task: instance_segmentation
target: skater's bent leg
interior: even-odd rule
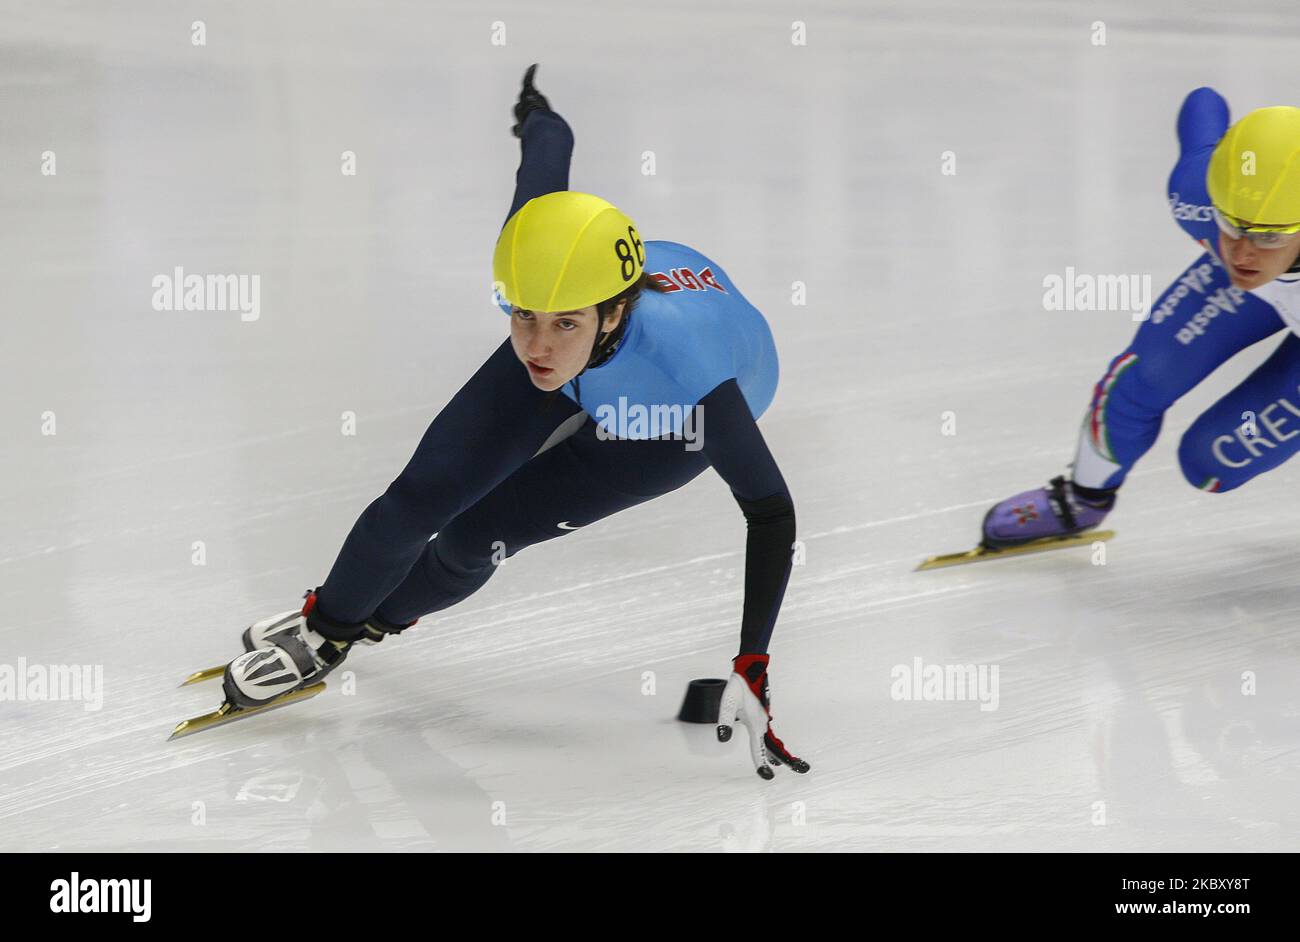
[[[549,398],[533,385],[507,338],[432,422],[403,472],[357,519],[318,595],[317,608],[337,622],[356,623],[368,618],[408,573],[434,533],[465,508],[472,505],[533,456],[555,428],[580,409],[566,397]]]
[[[1075,485],[1084,489],[1109,489],[1118,487],[1136,462],[1148,451],[1158,437],[1164,413],[1171,405],[1237,352],[1283,329],[1284,323],[1270,304],[1230,284],[1225,268],[1207,252],[1189,267],[1156,301],[1129,348],[1115,358],[1095,388],[1080,436],[1072,475]]]
[[[460,602],[486,584],[500,563],[528,546],[563,536],[620,511],[681,487],[709,466],[702,453],[683,450],[681,441],[599,441],[594,436],[594,423],[588,423],[576,434],[534,458],[473,506],[454,518],[427,547],[404,581],[379,607],[380,617],[400,625]]]
[[[1240,486],[1256,476],[1282,464],[1300,450],[1300,337],[1289,333],[1272,355],[1246,379],[1195,421],[1180,441],[1179,458],[1184,477],[1194,486],[1213,492],[1225,492]]]

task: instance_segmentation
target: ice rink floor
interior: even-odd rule
[[[0,267],[4,333],[0,351],[0,664],[102,666],[102,702],[0,701],[0,850],[908,850],[1295,850],[1300,847],[1300,509],[1293,466],[1225,495],[1202,494],[1183,482],[1173,449],[1187,424],[1273,348],[1247,350],[1168,413],[1164,436],[1123,490],[1104,566],[1086,549],[920,574],[921,557],[970,547],[987,506],[1063,471],[1092,385],[1136,329],[1130,314],[1044,311],[1042,278],[1061,271],[1150,273],[1157,292],[1197,254],[1164,205],[1178,105],[1192,87],[1214,85],[1240,113],[1293,100],[1299,14],[1294,3],[814,2],[387,4],[25,4],[0,2]],[[743,744],[673,720],[688,679],[725,676],[739,634],[745,521],[717,475],[511,559],[481,593],[379,647],[357,649],[322,697],[170,744],[172,725],[218,704],[216,686],[176,689],[188,672],[233,658],[249,622],[291,607],[325,575],[354,519],[400,470],[430,420],[509,330],[489,299],[491,249],[510,200],[518,152],[510,112],[524,67],[540,60],[538,85],[577,133],[571,184],[624,207],[646,238],[685,242],[717,260],[770,322],[781,354],[781,388],[761,425],[794,495],[807,560],[794,571],[771,649],[774,728],[813,771],[760,781]],[[151,278],[175,269],[260,275],[260,314],[154,311]],[[915,661],[998,666],[999,703],[894,700],[890,671]],[[356,176],[340,174],[342,152],[356,154]]]

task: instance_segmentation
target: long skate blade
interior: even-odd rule
[[[240,720],[314,697],[325,689],[326,685],[323,680],[302,689],[284,694],[266,705],[243,709],[236,708],[227,702],[216,711],[180,722],[169,737],[168,741],[211,729],[221,725]]]
[[[223,677],[225,666],[224,664],[194,672],[185,679],[180,685],[181,687]]]
[[[1098,531],[1087,531],[1069,536],[1044,538],[1017,546],[1000,549],[992,549],[980,546],[968,551],[931,557],[923,560],[914,571],[920,571],[966,564],[976,562],[1062,549],[1091,544],[1113,538],[1116,531],[1102,530]]]

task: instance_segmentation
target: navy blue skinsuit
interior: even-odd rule
[[[455,604],[481,588],[494,573],[494,550],[502,546],[504,557],[679,488],[712,465],[729,485],[747,520],[745,596],[739,653],[766,653],[790,573],[795,520],[792,498],[736,378],[727,378],[698,400],[708,420],[700,450],[685,449],[681,438],[611,438],[597,434],[597,424],[588,417],[577,431],[538,453],[554,431],[584,411],[573,399],[536,389],[507,337],[432,422],[404,470],[357,519],[317,597],[317,611],[336,622],[358,623],[373,615],[398,626]],[[522,153],[510,215],[535,196],[567,189],[573,134],[560,116],[541,111],[529,114],[523,126]],[[618,356],[582,374],[582,383],[615,363]]]

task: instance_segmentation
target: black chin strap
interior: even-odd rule
[[[597,308],[598,327],[589,358],[583,369],[572,379],[575,389],[575,399],[581,400],[579,377],[588,369],[599,366],[611,358],[622,342],[630,316],[625,308],[619,323],[608,335],[602,334],[605,315]]]

